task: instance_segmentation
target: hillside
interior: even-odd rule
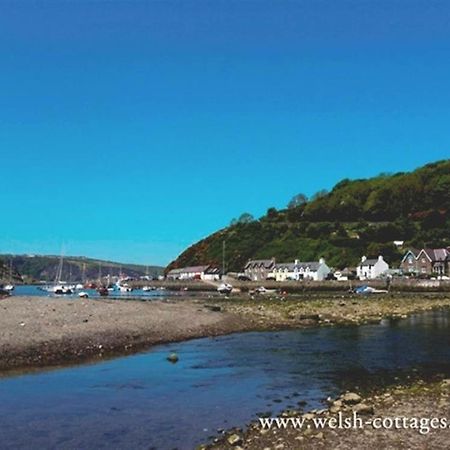
[[[86,279],[94,279],[98,278],[100,269],[103,275],[117,276],[121,273],[126,276],[137,277],[145,275],[148,269],[148,275],[153,276],[158,276],[163,272],[163,268],[158,266],[146,266],[130,264],[122,264],[117,262],[105,261],[82,257],[64,257],[62,279],[68,281],[74,282],[81,281],[84,266],[85,275]],[[47,255],[43,256],[39,255],[0,255],[0,276],[9,274],[9,262],[12,257],[13,272],[24,276],[29,281],[37,281],[42,280],[51,281],[55,279],[56,274],[60,259],[60,256]],[[1,265],[8,270],[1,271]]]
[[[450,160],[444,160],[424,166],[410,173],[383,174],[370,179],[342,180],[328,193],[321,190],[311,202],[301,195],[290,203],[290,208],[279,210],[269,208],[267,214],[255,221],[249,214],[243,214],[239,220],[233,220],[232,225],[213,234],[185,250],[167,269],[184,266],[210,263],[220,265],[222,260],[222,244],[226,242],[226,271],[240,271],[248,258],[267,258],[274,257],[279,261],[291,261],[296,258],[303,260],[316,260],[323,255],[331,266],[338,268],[356,265],[362,255],[375,256],[382,253],[393,266],[399,263],[405,247],[450,246]],[[405,241],[403,248],[398,248],[393,244],[394,240]]]

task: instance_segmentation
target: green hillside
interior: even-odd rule
[[[430,164],[408,173],[382,174],[374,178],[353,180],[345,179],[340,182],[329,192],[319,191],[310,202],[302,194],[293,199],[287,209],[279,210],[269,208],[266,215],[255,221],[248,213],[232,221],[230,226],[213,234],[185,250],[168,268],[208,263],[221,265],[223,241],[226,241],[226,270],[238,272],[249,258],[267,258],[274,257],[279,261],[290,261],[296,258],[303,260],[316,260],[321,256],[325,257],[329,265],[339,268],[355,265],[362,255],[375,256],[382,253],[393,266],[399,263],[404,249],[394,246],[393,240],[405,241],[404,247],[450,246],[450,159]]]
[[[76,282],[81,280],[84,269],[86,279],[94,279],[98,278],[100,270],[103,276],[108,274],[112,276],[117,276],[121,273],[126,276],[135,277],[143,276],[148,272],[149,275],[154,277],[162,274],[164,268],[157,266],[146,266],[130,264],[122,264],[117,262],[105,261],[82,257],[64,257],[62,279],[66,281]],[[1,265],[5,268],[9,268],[9,261],[12,258],[14,272],[26,277],[30,281],[37,281],[42,280],[51,281],[55,279],[60,259],[60,256],[46,255],[0,255],[0,274],[2,274]],[[6,273],[5,269],[2,273]]]

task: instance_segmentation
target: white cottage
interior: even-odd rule
[[[318,262],[301,262],[297,259],[292,263],[287,263],[275,264],[272,274],[276,281],[297,280],[295,281],[304,280],[308,280],[321,281],[325,279],[330,272],[330,268],[326,265],[325,261],[322,257]]]
[[[389,270],[389,265],[384,261],[383,256],[379,255],[378,259],[367,259],[364,255],[361,259],[361,263],[357,266],[357,277],[361,280],[378,278]]]

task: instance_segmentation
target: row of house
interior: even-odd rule
[[[210,265],[203,265],[201,266],[193,266],[181,268],[173,269],[168,272],[166,276],[167,280],[210,280],[212,281],[220,279],[220,269],[214,266]]]
[[[249,260],[244,269],[244,273],[251,281],[260,281],[270,279],[277,281],[296,280],[311,280],[320,281],[326,279],[331,270],[326,264],[322,257],[319,261],[305,262],[295,260],[291,263],[277,263],[274,258],[265,260]]]
[[[401,262],[400,267],[403,273],[418,276],[424,275],[435,276],[450,276],[450,248],[439,248],[437,249],[427,248],[421,249],[411,249],[407,251]]]
[[[298,280],[308,280],[321,281],[327,279],[331,270],[322,257],[317,261],[303,262],[297,259],[292,262],[282,263],[277,263],[274,257],[270,259],[249,260],[243,270],[244,276],[253,281],[260,281],[271,279],[277,281]],[[411,249],[407,251],[400,264],[400,273],[418,276],[450,276],[450,248],[442,248],[436,249],[424,248],[422,249]],[[211,265],[204,265],[173,269],[167,273],[167,279],[174,280],[187,280],[191,279],[208,280],[220,280],[220,269]],[[364,255],[356,268],[356,277],[361,280],[365,280],[379,278],[391,273],[389,265],[381,254],[375,259],[369,259]],[[338,279],[347,279],[346,274],[351,271],[347,270],[335,273]]]

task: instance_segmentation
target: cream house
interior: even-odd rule
[[[275,264],[272,273],[270,274],[275,280],[280,282],[290,280],[309,280],[320,281],[325,279],[330,272],[330,268],[326,265],[325,261],[322,257],[319,261],[307,262],[301,262],[297,259],[292,263],[285,263]]]

